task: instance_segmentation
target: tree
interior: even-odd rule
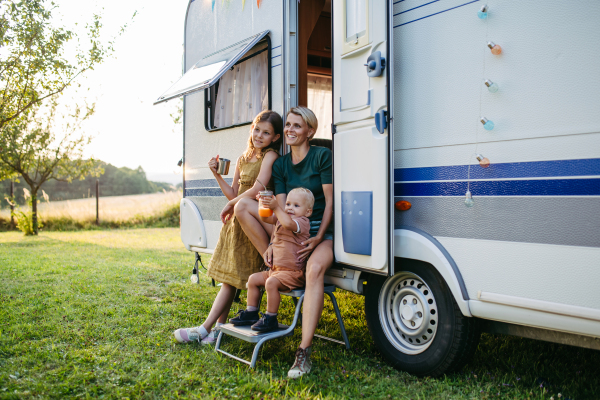
[[[93,158],[83,159],[83,152],[84,146],[90,143],[91,138],[80,132],[82,122],[89,118],[94,112],[94,106],[86,107],[75,106],[63,114],[63,123],[60,123],[56,98],[52,98],[50,105],[46,107],[36,106],[12,120],[4,126],[3,133],[0,137],[0,166],[19,174],[30,188],[32,213],[31,234],[38,235],[37,199],[40,188],[47,181],[53,179],[59,181],[70,182],[74,179],[84,179],[87,175],[98,176],[104,171]]]
[[[56,7],[54,2],[46,0],[0,0],[0,135],[2,135],[6,124],[18,118],[25,112],[44,100],[61,93],[74,82],[76,78],[86,71],[92,69],[113,52],[113,40],[104,45],[100,41],[101,20],[99,15],[94,15],[91,23],[85,25],[87,33],[86,47],[83,47],[77,34],[62,27],[51,26],[52,14]],[[65,57],[66,50],[71,44],[75,46],[74,56],[71,60]],[[10,178],[14,171],[0,169],[0,179]],[[124,32],[125,24],[121,29],[120,34]]]

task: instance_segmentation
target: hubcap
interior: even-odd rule
[[[410,272],[402,272],[388,279],[385,283],[380,293],[379,304],[379,315],[385,334],[392,344],[401,352],[407,354],[418,354],[426,350],[431,344],[437,330],[438,315],[436,301],[430,289],[422,278]]]

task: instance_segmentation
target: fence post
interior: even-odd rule
[[[10,187],[10,200],[11,198],[10,208],[11,212],[10,213],[10,228],[13,229],[15,228],[14,217],[14,191],[14,181],[11,180]]]
[[[96,225],[99,225],[99,181],[97,178],[96,183]]]

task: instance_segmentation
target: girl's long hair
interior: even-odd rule
[[[278,152],[281,145],[281,141],[283,136],[283,121],[281,116],[276,112],[269,110],[264,110],[255,117],[251,126],[249,139],[248,140],[248,146],[246,150],[242,155],[242,158],[246,161],[250,160],[254,154],[255,148],[252,141],[252,134],[255,127],[259,122],[267,122],[271,124],[274,131],[274,135],[279,135],[278,139],[271,142],[266,148],[262,149],[256,153],[257,160],[258,159],[262,158],[265,150],[271,148]]]

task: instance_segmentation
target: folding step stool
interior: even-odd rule
[[[215,348],[215,350],[225,355],[243,363],[248,364],[250,368],[254,368],[256,364],[260,348],[266,341],[293,335],[293,331],[297,325],[305,292],[303,289],[297,289],[287,293],[280,292],[281,295],[291,297],[295,304],[296,308],[292,324],[288,326],[280,323],[278,330],[264,333],[251,330],[251,326],[235,326],[232,324],[226,324],[221,326],[220,331]],[[253,353],[251,361],[246,360],[235,356],[221,349],[221,342],[226,334],[251,343],[255,343],[255,347]],[[328,295],[332,302],[344,341],[341,341],[316,334],[313,336],[323,339],[345,345],[348,350],[350,347],[349,342],[339,308],[333,292],[337,288],[333,285],[324,285],[324,293]]]

